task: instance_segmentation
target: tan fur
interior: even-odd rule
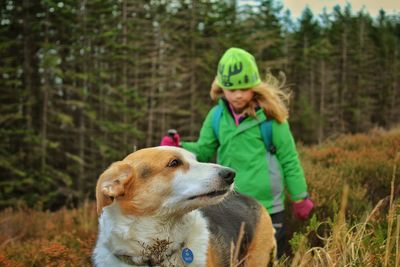
[[[209,243],[207,254],[207,267],[216,267],[220,266],[220,262],[222,262],[218,259],[218,255],[215,254],[216,250],[213,246],[211,240]]]
[[[97,209],[99,215],[104,207],[109,205],[112,203],[112,199],[124,195],[125,191],[125,187],[128,182],[132,179],[133,175],[133,168],[129,165],[121,161],[119,161],[112,164],[100,177],[97,183],[96,187]]]
[[[249,246],[247,255],[246,260],[244,266],[250,267],[257,266],[267,266],[271,259],[271,251],[274,251],[276,248],[276,243],[274,235],[274,230],[271,219],[265,208],[261,207],[259,221],[256,228],[253,239]]]
[[[190,163],[177,150],[155,149],[143,149],[129,155],[122,160],[114,163],[102,173],[98,180],[96,187],[97,211],[99,215],[103,212],[103,208],[113,203],[113,201],[118,203],[122,214],[136,217],[154,216],[172,193],[172,182],[178,169],[185,174],[190,173]],[[255,230],[254,237],[249,245],[244,266],[266,266],[270,259],[270,253],[276,247],[271,219],[265,209],[260,204],[259,213],[259,221]],[[207,267],[218,267],[223,265],[228,260],[224,258],[231,244],[225,244],[223,238],[210,235],[208,240],[207,255],[203,254]],[[175,168],[170,168],[169,165],[175,159],[181,160],[179,166]],[[98,253],[103,251],[102,243],[100,243]],[[106,261],[107,257],[99,257],[101,261]],[[215,166],[209,168],[214,170],[220,167]],[[200,232],[199,235],[204,236],[204,232]],[[191,223],[189,227],[194,227]],[[204,231],[208,231],[205,226]]]

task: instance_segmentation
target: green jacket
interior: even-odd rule
[[[255,198],[267,208],[270,214],[273,214],[284,210],[284,189],[286,188],[290,196],[291,200],[296,201],[304,198],[308,196],[306,183],[303,170],[300,163],[293,138],[288,123],[279,123],[274,120],[272,126],[272,142],[276,149],[276,154],[272,155],[267,151],[260,132],[260,123],[267,119],[262,109],[260,109],[256,112],[257,120],[251,117],[246,117],[237,127],[224,101],[220,100],[218,104],[223,106],[219,129],[219,141],[214,134],[212,127],[212,120],[215,107],[211,109],[206,118],[201,129],[199,139],[195,142],[181,142],[182,147],[196,154],[198,160],[204,162],[211,161],[217,151],[217,163],[233,168],[236,172],[235,183],[235,190],[243,194],[251,196]]]

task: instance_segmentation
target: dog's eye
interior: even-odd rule
[[[177,159],[174,159],[170,161],[167,166],[168,167],[174,168],[177,167],[183,163],[181,161]]]

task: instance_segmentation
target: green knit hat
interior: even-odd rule
[[[229,48],[224,54],[220,60],[218,65],[217,78],[217,83],[221,88],[229,90],[241,89],[245,89],[253,87],[259,85],[261,82],[259,75],[258,69],[254,58],[251,54],[244,50],[239,48]]]

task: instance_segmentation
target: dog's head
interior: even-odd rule
[[[232,189],[232,185],[235,174],[233,170],[216,164],[198,162],[193,154],[181,148],[163,146],[143,149],[129,155],[125,159],[114,163],[102,173],[98,180],[96,189],[97,209],[99,215],[103,208],[115,202],[119,205],[124,214],[140,216],[159,214],[174,214],[187,212],[194,209],[217,203]]]

